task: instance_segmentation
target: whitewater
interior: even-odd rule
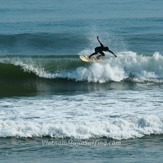
[[[65,95],[64,97],[60,95],[56,96],[51,96],[48,98],[38,97],[34,99],[32,98],[18,98],[1,100],[0,105],[0,129],[1,127],[0,137],[37,137],[48,136],[58,138],[70,138],[72,137],[78,139],[101,138],[103,137],[117,139],[119,140],[124,139],[140,137],[153,134],[163,134],[163,118],[162,109],[163,105],[162,100],[162,93],[157,90],[157,92],[153,90],[145,91],[142,90],[138,91],[134,90],[126,91],[125,90],[121,91],[110,90],[109,92],[103,92],[74,95]],[[23,109],[25,105],[27,109]]]
[[[108,55],[103,61],[94,63],[86,63],[81,62],[78,56],[53,57],[49,58],[39,57],[34,58],[26,57],[5,57],[0,59],[1,66],[7,65],[13,66],[13,71],[18,85],[15,85],[20,88],[19,79],[25,86],[29,85],[26,78],[33,78],[32,83],[37,87],[36,92],[41,92],[42,95],[47,94],[45,97],[40,96],[33,98],[30,97],[26,98],[22,97],[1,99],[0,106],[0,137],[41,137],[48,136],[56,138],[73,138],[77,139],[108,138],[118,140],[143,137],[149,135],[163,134],[163,118],[162,109],[163,105],[162,100],[163,57],[157,52],[150,56],[141,55],[134,52],[129,51],[127,52],[121,52],[117,53],[118,57],[116,58]],[[64,96],[60,95],[65,87],[69,87],[68,91],[65,91]],[[48,89],[52,89],[52,95],[48,96]],[[50,80],[53,84],[46,83],[46,80]],[[59,89],[54,88],[57,83]],[[89,51],[83,51],[78,55]],[[76,91],[73,87],[77,87]],[[72,84],[67,84],[68,81]],[[46,89],[41,88],[46,86]]]
[[[52,57],[45,58],[43,57],[32,58],[28,57],[29,58],[23,57],[5,57],[0,59],[0,63],[5,64],[10,64],[14,66],[18,66],[25,72],[32,73],[41,78],[55,79],[60,78],[73,80],[78,81],[96,82],[101,83],[105,83],[110,81],[119,82],[126,80],[126,79],[131,80],[134,82],[147,82],[162,83],[163,75],[163,57],[157,52],[150,56],[145,55],[136,53],[131,51],[121,52],[117,53],[118,57],[116,59],[108,54],[102,61],[91,64],[87,63],[87,64],[82,63],[77,56],[72,56]],[[82,51],[78,55],[85,54],[87,55],[91,52],[87,51]]]

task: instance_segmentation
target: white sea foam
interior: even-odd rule
[[[104,137],[118,139],[118,140],[131,138],[142,137],[146,135],[157,134],[163,134],[163,116],[162,109],[163,105],[162,100],[162,94],[161,90],[135,91],[110,91],[108,92],[100,92],[81,95],[68,96],[56,95],[48,97],[22,98],[0,100],[0,137],[8,137],[12,136],[17,137],[36,137],[49,136],[58,138],[73,137],[79,139],[99,138]]]
[[[133,52],[122,52],[117,54],[117,58],[112,57],[108,57],[104,60],[101,62],[93,63],[89,65],[91,66],[85,67],[77,67],[75,70],[71,71],[67,71],[63,73],[57,74],[53,74],[52,77],[56,77],[56,76],[73,79],[80,81],[97,82],[101,83],[109,81],[114,81],[118,82],[123,80],[127,78],[133,78],[131,79],[137,81],[141,82],[146,81],[158,82],[162,82],[163,76],[163,56],[162,56],[158,53],[157,52],[152,55],[154,56],[147,56],[139,55]]]
[[[93,63],[89,65],[91,66],[85,67],[78,67],[74,70],[70,70],[58,73],[51,74],[44,74],[44,77],[49,77],[54,78],[59,77],[73,79],[80,81],[96,82],[103,83],[109,81],[114,81],[118,82],[123,80],[127,78],[132,78],[133,80],[141,82],[146,81],[158,82],[162,82],[163,76],[163,56],[162,56],[158,53],[157,52],[152,55],[154,56],[147,56],[139,55],[133,52],[123,52],[116,54],[119,56],[116,58],[112,57],[108,57],[104,60],[101,62]]]
[[[105,121],[89,122],[90,121],[84,122],[79,122],[81,121],[69,122],[70,121],[64,122],[37,122],[29,120],[0,120],[0,137],[36,137],[49,136],[59,138],[73,137],[79,139],[83,139],[96,138],[105,137],[109,138],[118,139],[118,140],[131,138],[142,137],[146,135],[155,134],[163,134],[163,119],[157,116],[133,116],[135,117],[131,117],[124,119],[117,119]]]

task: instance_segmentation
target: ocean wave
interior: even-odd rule
[[[70,138],[81,139],[100,138],[107,137],[105,138],[110,138],[118,140],[134,138],[140,138],[147,135],[159,134],[163,134],[163,120],[161,117],[153,115],[146,115],[142,116],[137,116],[125,118],[119,118],[111,120],[111,119],[107,121],[85,122],[68,121],[66,122],[40,122],[29,120],[21,120],[23,119],[15,120],[0,120],[0,137],[40,137],[47,136],[57,138]]]
[[[82,43],[82,47],[87,46],[88,41],[84,36],[80,35],[77,36],[72,33],[50,33],[46,32],[44,33],[40,32],[42,33],[28,33],[8,34],[0,34],[0,49],[3,53],[3,51],[8,54],[12,55],[16,54],[27,55],[31,53],[35,55],[44,54],[57,54],[63,53],[67,54],[74,53],[79,50],[81,50],[81,41]],[[73,44],[73,49],[72,47]]]
[[[129,51],[127,52],[123,52],[117,53],[118,57],[116,58],[110,57],[106,57],[103,61],[95,63],[87,63],[81,62],[78,56],[70,56],[43,58],[1,58],[0,61],[1,64],[9,64],[12,69],[11,65],[19,67],[19,71],[24,71],[24,73],[35,74],[38,78],[55,79],[59,78],[77,81],[82,81],[104,83],[111,81],[120,82],[126,80],[130,80],[134,82],[150,82],[163,83],[163,56],[156,52],[151,56],[139,55],[134,52]],[[86,54],[90,52],[81,52]]]

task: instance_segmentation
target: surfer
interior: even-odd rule
[[[95,48],[95,52],[88,57],[90,58],[94,55],[99,53],[102,55],[97,56],[97,60],[98,59],[102,56],[105,56],[105,53],[102,51],[107,51],[113,54],[115,58],[116,57],[117,57],[109,48],[104,46],[99,39],[99,36],[97,36],[97,39],[101,46]]]

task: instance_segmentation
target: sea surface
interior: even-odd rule
[[[5,163],[21,163],[68,162],[72,163],[79,162],[89,163],[110,162],[114,163],[125,162],[158,162],[162,163],[163,157],[162,153],[163,149],[163,0],[85,0],[80,1],[72,0],[27,0],[0,0],[0,162]],[[102,43],[110,48],[117,55],[117,59],[111,54],[106,52],[105,58],[101,61],[94,63],[85,63],[80,60],[79,55],[90,55],[99,44],[96,38],[98,35]]]

